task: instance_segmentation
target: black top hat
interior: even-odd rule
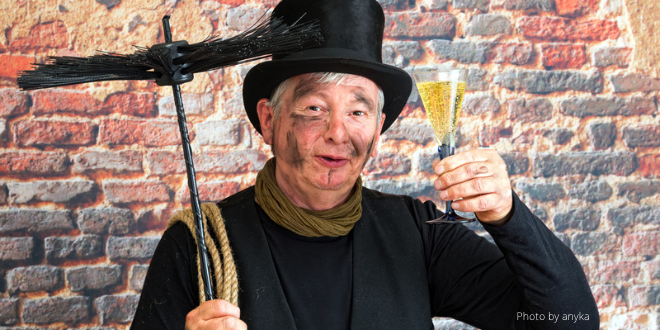
[[[275,8],[271,16],[280,18],[287,24],[291,25],[300,19],[300,22],[316,19],[320,20],[324,41],[320,47],[287,54],[273,56],[273,60],[261,63],[252,68],[245,77],[243,89],[244,104],[250,121],[257,131],[261,132],[256,106],[261,98],[270,98],[273,91],[284,80],[297,75],[314,72],[336,72],[353,74],[365,77],[373,81],[383,90],[385,99],[383,111],[386,117],[381,133],[386,131],[398,116],[406,103],[412,88],[412,80],[406,72],[396,67],[382,64],[382,43],[384,27],[384,16],[382,8],[375,0],[283,0]]]

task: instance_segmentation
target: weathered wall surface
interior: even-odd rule
[[[633,68],[642,71],[648,72],[656,77],[660,76],[660,68],[657,63],[660,61],[660,52],[657,47],[660,42],[660,34],[657,33],[660,31],[660,21],[657,20],[660,14],[660,3],[654,1],[638,0],[625,0],[628,17],[631,31],[634,36],[635,45],[634,50]]]
[[[445,62],[470,69],[469,90],[461,120],[460,150],[485,146],[497,149],[508,163],[514,189],[578,256],[587,274],[600,309],[603,329],[658,329],[660,301],[660,127],[656,97],[660,89],[656,61],[657,4],[650,0],[440,0],[382,0],[387,19],[384,61],[409,70]],[[21,0],[1,2],[0,8],[0,100],[0,326],[59,329],[70,328],[124,329],[129,326],[149,260],[170,215],[189,201],[171,92],[150,82],[106,82],[28,92],[17,89],[16,74],[51,55],[90,56],[97,50],[130,53],[134,44],[144,46],[162,42],[160,17],[171,13],[175,39],[198,41],[213,33],[228,37],[246,28],[275,2],[228,0]],[[250,64],[197,75],[194,81],[182,87],[191,130],[201,196],[205,200],[218,200],[250,185],[271,153],[245,117],[240,96],[241,82]],[[433,198],[430,164],[436,154],[431,131],[416,95],[412,95],[404,113],[382,140],[380,156],[369,164],[364,176],[367,185],[389,192]],[[459,322],[438,319],[438,328],[451,329],[461,327]]]

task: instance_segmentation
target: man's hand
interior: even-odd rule
[[[501,226],[507,220],[513,204],[511,185],[508,175],[506,164],[496,151],[492,149],[474,149],[446,157],[442,160],[436,159],[433,163],[434,173],[440,176],[434,182],[435,189],[439,190],[439,197],[445,201],[454,201],[451,206],[456,210],[467,212],[474,212],[478,219],[483,222]]]
[[[242,330],[247,329],[247,325],[240,319],[240,309],[236,306],[224,300],[216,299],[205,302],[187,314],[186,319],[185,330],[191,330],[212,329],[219,330]]]

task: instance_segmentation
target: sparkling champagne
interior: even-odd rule
[[[435,81],[431,82],[422,82],[417,84],[418,90],[435,134],[437,143],[441,145],[454,145],[453,136],[457,127],[459,117],[463,98],[465,90],[466,83],[461,81],[456,82],[444,81],[439,82]],[[454,83],[455,89],[451,88]]]
[[[440,160],[455,154],[455,146],[454,135],[457,127],[467,80],[467,69],[453,69],[449,70],[440,65],[438,69],[421,71],[413,73],[419,93],[424,105],[427,115],[435,133]],[[475,218],[464,217],[456,213],[451,206],[452,201],[445,201],[445,214],[439,218],[427,221],[427,224],[451,224],[473,222]]]

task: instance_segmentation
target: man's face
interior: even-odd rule
[[[340,83],[316,83],[317,78],[309,74],[294,77],[288,89],[284,91],[279,115],[274,116],[273,111],[264,98],[259,102],[258,109],[264,139],[266,143],[271,145],[277,160],[277,171],[297,193],[307,193],[311,191],[351,189],[368,159],[377,155],[377,144],[385,117],[379,118],[377,109],[378,95],[378,86],[367,78],[348,74]]]

